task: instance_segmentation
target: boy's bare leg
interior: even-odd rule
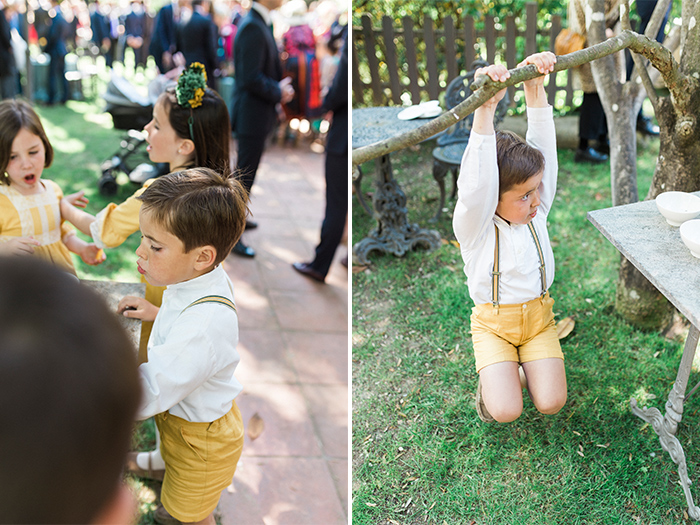
[[[522,392],[517,362],[502,362],[486,366],[479,372],[481,383],[483,400],[489,413],[496,421],[505,423],[513,421],[521,415],[523,407]]]
[[[557,414],[563,407],[567,398],[567,386],[564,361],[558,358],[547,358],[521,364],[527,378],[528,392],[536,407],[542,414]]]

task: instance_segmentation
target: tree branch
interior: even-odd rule
[[[488,76],[482,76],[472,83],[472,88],[475,92],[458,105],[423,125],[409,132],[360,148],[353,150],[352,155],[353,170],[362,163],[421,142],[441,132],[473,112],[485,102],[502,89],[540,76],[535,65],[531,64],[523,67],[510,70],[511,77],[505,82],[493,82]],[[637,33],[623,32],[622,34],[595,45],[567,55],[557,57],[553,73],[576,67],[601,57],[607,56],[629,46]]]

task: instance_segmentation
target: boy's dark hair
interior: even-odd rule
[[[228,176],[230,172],[230,142],[231,132],[229,114],[226,104],[217,92],[209,88],[205,90],[201,106],[193,109],[178,105],[175,87],[169,87],[160,97],[158,102],[162,102],[169,116],[169,122],[179,137],[192,140],[195,146],[195,153],[194,166],[206,167]],[[192,118],[192,128],[190,132],[190,118]]]
[[[532,177],[543,171],[545,164],[544,156],[539,150],[529,145],[518,135],[510,131],[500,131],[496,132],[497,159],[499,174],[499,197],[514,186],[525,182]]]
[[[45,162],[44,167],[49,167],[53,159],[53,149],[47,137],[39,117],[28,102],[18,99],[0,101],[0,183],[9,182],[5,180],[4,174],[9,163],[13,141],[21,129],[26,129],[40,138],[45,148]]]
[[[30,257],[2,256],[0,261],[0,415],[0,520],[4,523],[90,523],[117,495],[141,392],[134,347],[115,315],[96,293],[78,282],[73,276],[38,258]]]
[[[185,253],[201,246],[211,245],[218,251],[214,264],[218,264],[225,259],[244,231],[248,209],[247,205],[248,197],[247,192],[239,182],[231,177],[225,177],[209,168],[192,168],[161,177],[154,182],[137,198],[142,201],[142,209],[151,213],[154,220],[183,242]]]

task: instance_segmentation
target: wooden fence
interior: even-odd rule
[[[401,27],[394,27],[392,19],[386,16],[381,19],[381,28],[372,27],[372,17],[368,14],[361,15],[361,27],[353,27],[352,86],[355,106],[374,106],[415,104],[427,99],[437,99],[453,78],[471,69],[472,61],[481,57],[489,63],[504,63],[511,69],[526,56],[539,51],[554,49],[554,41],[562,27],[561,15],[553,15],[546,29],[537,29],[537,3],[526,3],[526,15],[519,25],[514,15],[507,17],[504,23],[497,24],[493,15],[486,15],[481,25],[469,16],[463,17],[460,31],[453,17],[443,17],[442,27],[436,27],[434,22],[427,14],[420,29],[410,17],[403,17]],[[571,107],[573,98],[571,75],[562,70],[546,86],[549,103],[555,106],[555,97],[563,105]],[[513,104],[516,88],[510,86],[509,95]]]

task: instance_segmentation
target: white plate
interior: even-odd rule
[[[426,108],[424,112],[417,118],[432,118],[436,117],[442,113],[442,109],[438,106],[436,107],[430,107]]]
[[[418,105],[408,107],[400,112],[397,116],[400,120],[409,120],[417,118],[421,116],[425,109],[425,108]]]
[[[415,105],[406,108],[397,115],[400,120],[409,120],[419,118],[432,118],[437,116],[442,112],[438,100],[431,100]]]

